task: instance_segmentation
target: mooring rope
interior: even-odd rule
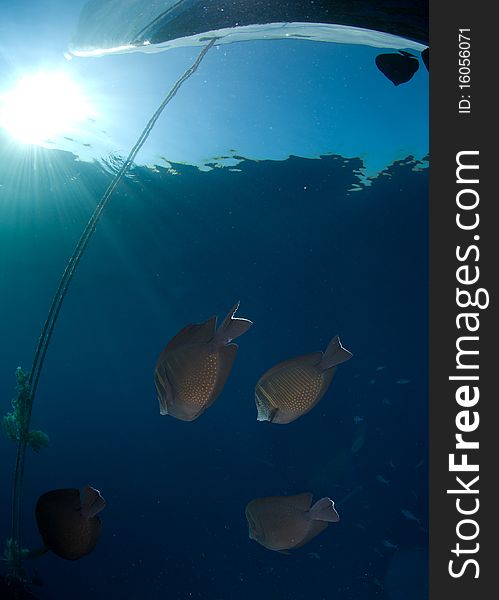
[[[202,50],[195,61],[176,82],[149,120],[129,154],[127,158],[100,200],[89,220],[67,264],[52,302],[37,345],[29,377],[29,393],[26,409],[25,434],[29,433],[29,427],[36,390],[50,340],[63,302],[76,269],[87,247],[102,214],[118,186],[132,165],[137,155],[164,109],[175,96],[184,82],[197,70],[205,55],[215,43],[217,38],[212,38]],[[20,539],[21,508],[20,507],[27,440],[24,435],[18,442],[14,475],[12,501],[11,551],[14,555],[11,566],[11,578],[22,579],[22,553]]]

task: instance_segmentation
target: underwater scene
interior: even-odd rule
[[[427,2],[412,0],[346,2],[342,0],[71,0],[0,0],[0,417],[0,599],[79,600],[191,600],[424,600],[428,598],[428,276],[429,66]]]

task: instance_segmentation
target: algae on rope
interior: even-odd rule
[[[6,434],[10,439],[16,442],[24,442],[36,452],[38,452],[49,445],[49,437],[45,432],[38,430],[29,430],[29,419],[31,412],[31,405],[32,401],[30,392],[29,379],[29,373],[25,373],[19,366],[16,370],[16,395],[12,401],[12,410],[3,417],[2,424]]]

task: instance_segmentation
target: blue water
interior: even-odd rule
[[[31,589],[39,600],[311,600],[426,600],[428,517],[428,73],[422,62],[411,82],[395,87],[375,66],[376,55],[397,49],[295,40],[257,41],[214,47],[162,115],[104,213],[69,287],[41,373],[30,426],[47,432],[51,445],[38,454],[28,451],[22,501],[22,546],[34,550],[42,545],[34,514],[37,499],[50,489],[98,487],[108,504],[101,514],[103,532],[93,553],[73,563],[49,553],[25,564],[26,575],[42,581]],[[85,0],[21,0],[0,5],[0,416],[10,411],[17,366],[30,370],[36,343],[63,270],[89,217],[153,111],[200,50],[187,47],[153,55],[138,54],[67,60],[66,51]],[[240,339],[237,360],[222,394],[204,414],[191,423],[160,415],[152,375],[160,351],[182,327],[218,315],[220,321],[238,300],[238,315],[255,323]],[[288,426],[257,422],[253,388],[261,375],[278,362],[325,348],[336,333],[354,358],[339,367],[327,394],[313,410]],[[65,72],[88,95],[93,115],[37,146],[14,141],[1,117],[2,99],[21,77],[39,72]],[[256,497],[306,493],[333,498],[341,519],[289,556],[268,550],[249,538],[244,506]],[[16,447],[0,430],[0,546],[10,535],[10,494]],[[0,562],[0,600],[6,566]]]
[[[26,568],[39,570],[44,586],[33,589],[40,599],[173,599],[310,600],[390,598],[384,580],[394,551],[384,540],[402,549],[427,546],[427,215],[428,169],[410,158],[395,163],[358,192],[360,160],[325,155],[319,159],[290,158],[282,161],[242,161],[235,171],[225,167],[207,172],[174,163],[175,173],[136,167],[110,203],[71,285],[47,355],[35,405],[32,426],[50,434],[51,446],[38,455],[28,454],[23,502],[23,545],[33,548],[41,545],[33,513],[35,501],[46,490],[92,484],[107,498],[101,539],[92,555],[71,563],[48,553]],[[34,345],[62,270],[83,227],[112,175],[99,165],[79,162],[70,153],[33,149],[23,178],[0,169],[1,376],[1,405],[6,413],[14,390],[14,371],[18,364],[29,370]],[[223,315],[240,299],[239,315],[255,321],[252,329],[239,339],[239,354],[227,385],[213,406],[192,424],[160,416],[153,383],[154,363],[165,344],[185,324]],[[262,373],[280,360],[325,348],[335,333],[355,357],[340,367],[327,394],[309,414],[286,426],[257,422],[252,389]],[[243,508],[253,497],[306,492],[335,499],[342,520],[289,556],[265,550],[249,537]],[[15,448],[4,436],[1,440],[0,535],[3,540],[9,533],[9,488]],[[401,510],[409,510],[422,524],[405,517]]]

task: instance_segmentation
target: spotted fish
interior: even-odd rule
[[[282,424],[290,423],[309,411],[318,403],[328,389],[336,370],[336,366],[350,359],[352,355],[349,351],[342,347],[339,337],[335,336],[331,341],[324,353],[316,352],[281,362],[266,372],[257,383],[255,390],[255,397],[258,420]]]
[[[38,499],[35,512],[38,528],[46,547],[36,554],[40,554],[45,550],[50,550],[60,557],[69,560],[76,560],[91,552],[95,548],[101,533],[101,522],[97,514],[105,507],[106,503],[99,491],[87,485],[81,492],[77,489],[60,489],[47,492]]]
[[[326,497],[320,499],[312,507],[312,493],[303,493],[292,496],[278,496],[258,498],[251,501],[247,504],[245,512],[249,528],[249,537],[268,549],[278,551],[284,551],[301,547],[327,528],[329,522],[339,522],[339,517],[332,500]]]
[[[247,331],[252,325],[251,320],[233,317],[240,303],[237,303],[230,311],[218,329],[216,331],[216,316],[200,324],[191,324],[182,329],[163,350],[156,363],[154,378],[161,415],[169,414],[181,420],[192,421],[199,417],[215,400],[222,390],[227,380],[236,357],[238,345],[230,342]]]

